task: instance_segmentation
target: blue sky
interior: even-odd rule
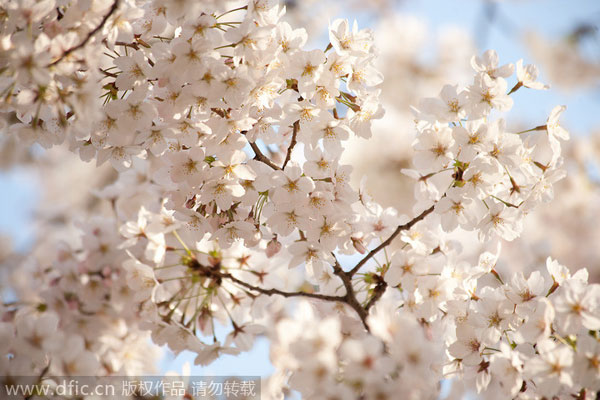
[[[524,58],[526,63],[533,61],[520,40],[520,34],[529,29],[537,31],[550,38],[558,38],[567,34],[575,23],[600,21],[600,2],[591,0],[577,1],[555,0],[519,0],[498,2],[498,22],[489,27],[487,35],[477,35],[480,42],[485,38],[485,43],[479,43],[481,50],[492,48],[497,50],[502,60],[509,62]],[[524,120],[544,123],[553,105],[564,104],[569,106],[563,120],[575,135],[584,135],[593,128],[600,128],[600,90],[566,93],[555,87],[547,92],[520,91],[515,94],[515,113]],[[25,250],[32,237],[32,215],[38,193],[33,180],[21,171],[2,171],[0,178],[0,231],[11,234],[18,249]],[[477,32],[485,23],[483,18],[484,2],[473,0],[405,0],[398,5],[399,11],[424,18],[432,29],[436,30],[445,26],[458,24],[472,32]],[[192,369],[192,375],[269,375],[273,369],[268,360],[268,341],[263,338],[257,340],[255,348],[250,352],[237,357],[227,356],[208,367]],[[180,370],[184,361],[193,364],[194,354],[182,353],[178,358],[167,357],[161,364],[161,370]],[[373,24],[373,16],[365,14],[361,16],[351,15],[331,15],[332,19],[338,17],[356,18],[362,28]],[[600,43],[597,38],[595,44],[596,58],[600,53]]]

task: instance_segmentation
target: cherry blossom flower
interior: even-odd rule
[[[471,60],[471,65],[475,71],[486,73],[491,79],[505,78],[513,74],[514,67],[511,63],[499,66],[499,56],[495,50],[486,50],[481,57],[477,56],[473,56]]]
[[[533,64],[523,65],[523,59],[517,61],[516,66],[516,72],[519,83],[524,86],[532,89],[541,90],[545,90],[549,89],[549,86],[537,81],[538,71],[537,67]]]

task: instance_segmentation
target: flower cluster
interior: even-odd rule
[[[38,260],[35,256],[27,257],[15,272],[13,278],[18,300],[3,304],[1,310],[3,318],[0,326],[3,354],[8,355],[0,360],[0,373],[3,383],[16,383],[30,376],[72,376],[137,375],[150,372],[148,361],[156,361],[158,357],[155,347],[150,344],[148,331],[140,328],[139,311],[133,306],[137,294],[131,290],[124,279],[125,271],[121,265],[127,257],[124,251],[117,249],[121,238],[114,228],[115,220],[95,217],[81,226],[81,246],[77,248],[63,242],[54,247],[51,259]]]
[[[417,177],[422,184],[418,186],[417,198],[438,200],[435,210],[441,217],[441,227],[449,233],[458,226],[466,230],[477,230],[481,239],[486,240],[497,235],[508,241],[515,239],[521,233],[523,216],[537,204],[553,197],[552,184],[565,176],[559,168],[562,162],[560,155],[560,141],[568,139],[568,134],[558,123],[559,116],[566,108],[558,106],[553,110],[546,125],[541,125],[529,131],[512,133],[507,131],[504,119],[490,120],[491,110],[506,112],[514,105],[509,95],[521,87],[544,89],[544,85],[535,81],[537,74],[535,67],[531,65],[524,67],[521,59],[517,64],[517,83],[511,91],[507,90],[506,78],[513,74],[514,65],[510,64],[500,66],[497,54],[491,49],[485,53],[482,58],[474,57],[471,64],[477,73],[472,84],[463,90],[451,85],[444,86],[438,98],[424,99],[418,112],[421,119],[417,122],[418,135],[414,145],[416,151],[414,159],[416,170],[407,172]],[[546,134],[537,134],[523,138],[523,134],[531,131],[545,131]]]
[[[466,386],[491,397],[545,398],[572,395],[582,398],[599,389],[600,291],[598,285],[588,284],[585,270],[571,276],[566,268],[549,258],[546,275],[539,271],[504,281],[497,265],[502,241],[514,241],[521,233],[525,216],[553,198],[553,184],[563,177],[561,147],[569,135],[557,122],[565,107],[554,108],[546,123],[522,132],[511,132],[496,114],[513,108],[511,94],[522,88],[545,89],[534,66],[516,62],[517,83],[509,91],[507,80],[515,71],[513,64],[500,65],[494,50],[472,59],[475,77],[468,87],[444,86],[438,97],[425,99],[415,110],[414,168],[404,173],[416,179],[414,217],[402,215],[394,207],[384,208],[367,194],[364,184],[356,189],[350,182],[352,167],[341,162],[348,138],[371,138],[371,122],[384,116],[379,97],[383,77],[376,67],[372,32],[340,18],[329,23],[329,44],[323,49],[307,49],[308,32],[282,21],[285,9],[272,0],[179,2],[170,0],[69,2],[48,0],[3,3],[0,69],[4,131],[15,140],[49,147],[64,143],[83,160],[111,164],[117,177],[94,195],[109,207],[108,213],[84,218],[73,244],[57,247],[53,242],[24,261],[15,273],[16,301],[3,305],[0,330],[6,357],[0,360],[0,374],[37,376],[135,374],[144,368],[130,353],[152,351],[145,334],[157,345],[166,345],[174,352],[193,351],[196,364],[206,365],[221,356],[249,350],[258,334],[272,339],[272,362],[278,370],[265,395],[279,399],[286,388],[297,390],[306,398],[436,398],[440,380],[460,374]]]
[[[345,335],[353,330],[350,323],[341,318],[329,307],[314,308],[305,301],[298,305],[294,318],[280,320],[274,331],[272,358],[275,367],[292,372],[288,387],[301,393],[304,398],[349,399],[362,392],[369,398],[404,398],[409,399],[432,398],[438,393],[437,383],[441,371],[432,367],[443,354],[441,341],[432,339],[430,331],[422,328],[409,312],[398,312],[396,304],[389,302],[380,302],[367,319],[372,334]]]
[[[526,277],[521,273],[515,274],[509,282],[505,282],[498,276],[501,285],[497,287],[487,287],[464,294],[463,302],[449,312],[456,321],[456,340],[448,346],[448,352],[454,361],[446,366],[448,373],[458,372],[476,384],[477,391],[496,391],[502,397],[514,397],[520,394],[525,398],[564,396],[575,393],[585,397],[587,392],[598,392],[598,362],[600,355],[598,332],[600,325],[600,284],[587,285],[587,271],[581,270],[571,276],[567,268],[548,257],[546,272],[535,271]]]

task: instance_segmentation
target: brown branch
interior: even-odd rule
[[[293,131],[291,141],[287,151],[286,157],[281,169],[284,169],[291,158],[291,154],[294,148],[297,143],[297,134],[299,130],[300,126],[299,124],[299,120],[298,120],[293,123]]]
[[[351,269],[347,274],[351,277],[366,263],[376,254],[381,250],[389,245],[401,231],[408,230],[412,228],[416,223],[422,220],[434,210],[434,204],[431,207],[427,209],[407,223],[399,226],[396,229],[387,239],[374,249],[372,250]]]
[[[333,296],[316,293],[302,292],[288,292],[273,288],[267,289],[252,285],[244,281],[239,279],[228,273],[219,273],[218,275],[222,278],[231,280],[233,282],[248,289],[267,295],[279,295],[285,297],[308,297],[328,301],[334,301],[345,302],[345,296]]]
[[[223,279],[227,279],[236,284],[243,287],[256,292],[267,295],[279,295],[285,297],[306,297],[326,301],[331,301],[344,303],[348,305],[356,311],[367,331],[369,330],[366,320],[368,313],[366,309],[359,303],[356,297],[349,274],[342,269],[334,254],[332,252],[335,262],[333,268],[335,273],[343,282],[346,292],[344,296],[334,296],[316,293],[300,292],[288,292],[273,288],[267,289],[253,285],[235,277],[231,273],[219,271],[219,267],[209,267],[201,264],[195,258],[191,258],[186,265],[193,270],[197,272],[202,276],[218,281]]]
[[[56,60],[48,66],[54,66],[60,62],[70,54],[75,51],[85,46],[90,39],[105,25],[107,21],[115,12],[119,6],[120,0],[115,0],[112,5],[109,11],[103,18],[99,25],[94,28],[93,30],[88,33],[84,40],[77,45],[68,49]]]
[[[387,283],[382,276],[376,275],[378,281],[373,292],[372,296],[368,301],[364,309],[368,312],[371,307],[381,298],[387,288]]]
[[[363,325],[368,332],[370,330],[367,324],[366,319],[368,315],[367,311],[357,300],[351,280],[351,275],[344,271],[343,270],[334,255],[335,262],[334,267],[334,274],[338,276],[342,281],[346,291],[344,298],[344,302],[354,309],[360,318]]]
[[[280,170],[283,168],[281,168],[275,164],[267,157],[263,154],[257,145],[253,142],[249,142],[250,145],[255,154],[255,159],[264,163],[270,167],[275,170]]]
[[[255,155],[254,159],[255,159],[262,162],[270,167],[275,170],[279,170],[283,169],[281,168],[272,162],[268,157],[264,155],[256,143],[248,141],[249,144],[253,151],[254,151]],[[242,136],[243,135],[247,135],[247,131],[241,131]]]
[[[215,275],[217,275],[221,278],[228,279],[232,282],[251,290],[267,295],[279,295],[285,297],[307,297],[327,301],[332,301],[344,303],[354,309],[360,318],[366,330],[370,331],[366,321],[368,314],[368,309],[381,297],[387,286],[382,279],[383,286],[375,288],[375,294],[370,300],[366,307],[362,306],[357,299],[351,280],[351,276],[343,270],[334,255],[335,262],[334,267],[334,274],[338,276],[342,281],[346,292],[345,296],[333,296],[316,293],[300,292],[288,292],[273,288],[267,289],[250,284],[233,276],[229,273],[211,272]]]

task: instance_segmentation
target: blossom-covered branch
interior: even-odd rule
[[[63,376],[140,375],[155,345],[196,353],[195,364],[207,365],[221,356],[250,350],[257,335],[271,339],[271,360],[277,372],[265,388],[268,398],[280,398],[286,390],[297,390],[305,398],[438,398],[442,379],[458,376],[466,387],[492,398],[581,398],[600,389],[600,291],[583,270],[573,273],[550,257],[531,274],[515,273],[508,279],[498,264],[504,244],[517,241],[529,219],[541,204],[553,200],[554,184],[565,176],[563,146],[569,135],[558,120],[566,107],[558,106],[532,129],[514,132],[506,128],[515,90],[546,90],[534,66],[518,62],[502,64],[493,49],[471,59],[471,84],[443,86],[438,96],[424,99],[413,107],[414,133],[411,167],[401,171],[413,181],[414,199],[395,199],[394,207],[385,208],[368,195],[364,181],[358,189],[352,183],[353,166],[344,162],[349,139],[372,140],[372,122],[385,117],[380,98],[383,75],[377,68],[373,32],[343,19],[332,20],[328,28],[329,44],[324,50],[309,48],[307,30],[284,21],[285,8],[275,0],[229,1],[70,1],[43,0],[0,3],[3,21],[0,60],[1,128],[12,143],[63,148],[93,165],[102,185],[94,194],[96,207],[76,222],[71,214],[51,220],[74,222],[78,233],[41,236],[30,256],[20,259],[9,289],[15,300],[0,306],[0,349],[9,356],[0,359],[0,376],[58,377]],[[84,48],[88,56],[74,61],[69,55]],[[346,271],[342,266],[346,259],[359,261]],[[361,161],[377,162],[361,151]],[[401,214],[412,206],[415,218]]]

